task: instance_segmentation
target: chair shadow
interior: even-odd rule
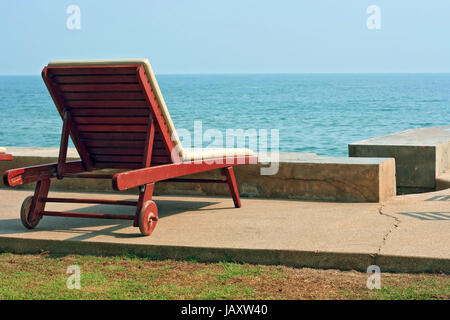
[[[35,229],[31,230],[25,229],[20,220],[21,218],[0,220],[0,234],[3,235],[23,233],[30,233],[44,231],[67,233],[74,233],[79,235],[65,239],[79,241],[86,240],[101,235],[105,235],[112,236],[116,238],[131,238],[142,237],[139,231],[136,227],[136,232],[131,234],[125,233],[118,233],[116,232],[132,226],[132,220],[120,220],[102,219],[80,218],[58,217],[44,217],[40,224]],[[207,207],[218,203],[219,202],[195,201],[165,200],[155,200],[158,207],[158,216],[161,219],[174,215],[189,211],[208,211]],[[65,210],[72,212],[80,212],[118,214],[126,214],[135,215],[135,207],[104,205],[92,205],[77,209]],[[92,230],[93,227],[101,227],[97,230]],[[220,209],[229,209],[227,208],[217,208]]]
[[[433,221],[450,220],[450,212],[398,212],[398,214],[404,215],[413,218],[425,221]]]

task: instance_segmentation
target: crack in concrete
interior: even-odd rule
[[[376,260],[376,257],[380,255],[383,247],[386,244],[387,240],[387,239],[392,232],[398,228],[401,221],[398,217],[393,216],[384,212],[383,211],[383,204],[381,204],[381,205],[378,209],[379,214],[390,218],[394,220],[393,225],[383,237],[382,242],[379,247],[375,255],[374,260]]]

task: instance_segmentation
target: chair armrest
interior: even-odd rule
[[[118,173],[113,176],[112,184],[114,189],[120,191],[147,184],[196,173],[206,171],[228,167],[250,164],[257,164],[257,156],[246,156],[244,157],[239,157],[219,158],[196,161],[192,161],[167,164],[144,168]]]
[[[53,163],[51,164],[47,164],[27,167],[14,169],[11,169],[5,172],[3,176],[4,184],[8,186],[13,187],[20,185],[48,179],[56,177],[57,163]],[[67,162],[65,166],[65,173],[78,173],[86,171],[82,161],[73,161],[71,162]]]

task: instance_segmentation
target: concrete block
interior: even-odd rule
[[[436,190],[442,190],[449,189],[450,187],[450,171],[447,172],[440,175],[436,178]]]
[[[350,157],[393,157],[396,161],[396,171],[397,187],[402,190],[421,191],[433,191],[436,187],[436,178],[441,174],[450,168],[450,126],[414,129],[379,137],[369,139],[349,144],[348,147]]]

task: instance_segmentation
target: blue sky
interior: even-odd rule
[[[0,31],[1,35],[0,74],[38,74],[47,61],[61,59],[148,58],[156,72],[160,74],[209,73],[308,73],[417,72],[450,72],[450,0],[384,0],[380,1],[352,0],[321,0],[311,1],[289,0],[157,0],[143,1],[133,0],[120,1],[92,0],[15,0],[0,2]],[[81,30],[69,30],[66,26],[67,15],[66,10],[73,3],[81,8]],[[369,30],[365,24],[369,15],[365,12],[369,5],[378,5],[381,10],[381,30]]]

